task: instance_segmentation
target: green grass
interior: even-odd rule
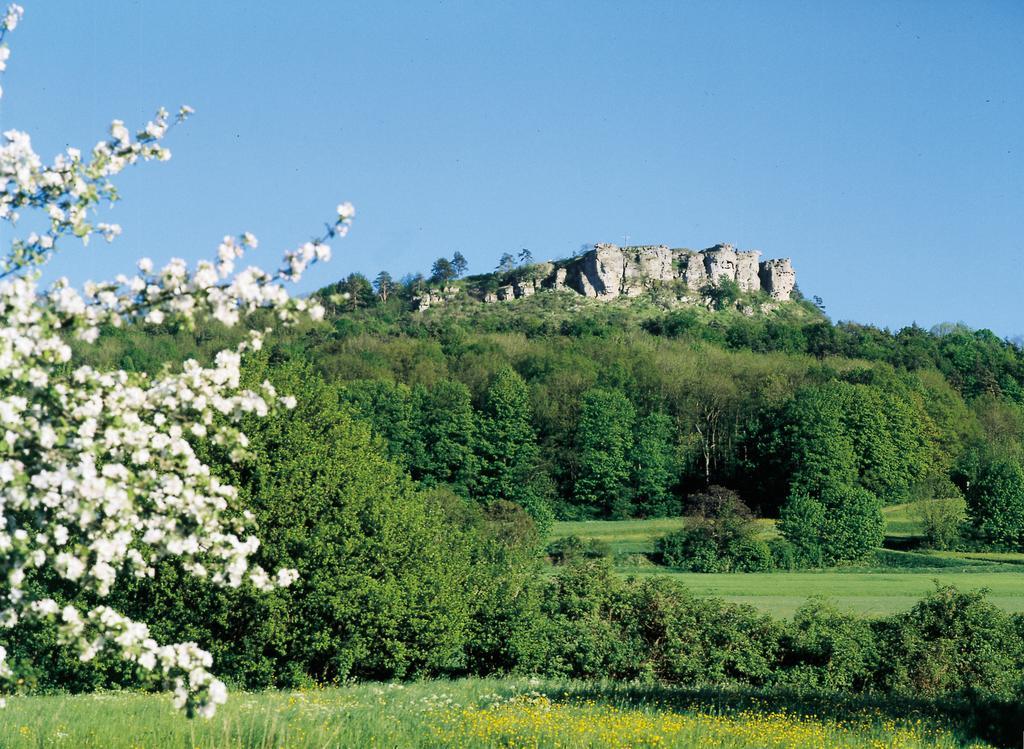
[[[797,697],[783,693],[727,692],[514,679],[469,679],[398,684],[373,684],[297,692],[235,693],[213,719],[190,721],[172,709],[168,696],[126,693],[12,698],[0,722],[0,745],[6,749],[53,747],[84,749],[308,749],[315,747],[480,747],[719,747],[726,749],[757,747],[945,747],[984,746],[967,726],[984,723],[959,706],[850,698]]]
[[[935,583],[952,584],[964,589],[988,588],[991,602],[1009,611],[1024,612],[1024,574],[1008,571],[982,572],[927,570],[874,571],[842,570],[757,573],[732,573],[710,574],[674,572],[667,570],[632,569],[627,573],[641,578],[653,574],[671,577],[682,582],[697,595],[715,595],[734,602],[750,604],[761,610],[778,616],[789,617],[811,596],[823,596],[843,610],[871,617],[882,616],[908,609],[921,598],[934,589]]]
[[[873,557],[859,566],[816,571],[712,574],[678,572],[654,565],[638,565],[636,560],[653,553],[656,539],[683,526],[686,520],[677,517],[646,520],[565,522],[556,523],[551,536],[557,538],[574,535],[586,540],[597,540],[607,545],[616,561],[616,572],[640,577],[654,575],[669,576],[684,583],[696,594],[720,596],[728,600],[748,604],[775,615],[788,617],[811,596],[824,596],[843,610],[868,616],[882,616],[908,609],[939,582],[965,589],[987,588],[993,603],[1011,612],[1024,612],[1024,553],[912,551],[879,549]],[[886,536],[904,541],[920,535],[920,525],[909,503],[885,507]],[[773,520],[761,520],[764,538],[778,535]]]
[[[649,554],[654,552],[656,540],[665,534],[681,529],[687,521],[682,517],[672,517],[641,520],[605,521],[576,521],[556,522],[550,535],[552,539],[575,536],[585,540],[597,540],[608,545],[614,555],[635,554]],[[762,527],[762,537],[767,538],[778,536],[774,520],[763,519],[757,521]]]

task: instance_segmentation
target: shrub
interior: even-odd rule
[[[869,685],[878,665],[878,655],[873,632],[868,620],[859,616],[842,613],[826,602],[819,600],[810,600],[798,609],[784,638],[782,666],[779,681],[784,685],[817,691],[838,689],[858,691]]]
[[[775,566],[772,552],[767,543],[759,539],[746,538],[738,541],[729,548],[728,556],[732,563],[732,570],[738,572],[763,572],[772,570]]]
[[[928,696],[945,694],[986,695],[1007,698],[1019,695],[1024,664],[1024,639],[1017,621],[987,600],[981,591],[963,592],[945,585],[919,602],[908,612],[874,623],[879,651],[879,670],[875,677],[876,685],[886,691]]]
[[[656,550],[666,566],[698,572],[765,571],[773,568],[773,556],[767,544],[757,538],[759,530],[749,509],[735,492],[719,486],[711,486],[707,492],[694,495],[689,499],[692,515],[684,529],[670,533],[658,540]]]
[[[799,561],[798,552],[795,546],[785,538],[772,538],[767,543],[768,547],[773,559],[773,565],[776,569],[790,571],[797,569],[799,566]]]
[[[924,546],[935,549],[954,549],[960,539],[963,525],[967,518],[965,500],[959,496],[948,499],[920,499],[913,505],[913,512],[921,524]]]
[[[574,561],[585,559],[596,559],[607,558],[611,556],[611,550],[607,543],[594,539],[584,540],[574,534],[551,541],[547,548],[547,553],[553,564],[564,564]]]
[[[853,484],[827,485],[811,493],[796,489],[781,510],[779,530],[798,549],[798,557],[802,565],[809,566],[821,563],[829,565],[862,559],[882,543],[884,536],[884,519],[881,513],[881,503],[874,494]]]
[[[710,535],[704,525],[685,528],[665,535],[656,542],[656,550],[664,565],[679,569],[707,573],[728,571],[728,560],[723,554],[715,538]]]

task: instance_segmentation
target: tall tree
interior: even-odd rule
[[[376,277],[374,281],[374,287],[381,301],[386,303],[394,285],[391,275],[386,271],[381,271]]]
[[[468,270],[468,262],[461,252],[456,251],[452,256],[451,263],[455,278],[461,278]]]
[[[434,283],[445,284],[457,276],[452,264],[448,259],[442,257],[437,259],[433,264],[431,270],[431,279]]]
[[[480,466],[477,496],[488,504],[497,500],[505,500],[517,503],[529,512],[542,530],[546,530],[554,517],[547,497],[544,478],[539,469],[539,453],[534,430],[531,424],[531,407],[528,387],[520,375],[510,367],[504,367],[494,375],[486,392],[480,422],[479,446]]]
[[[520,264],[525,265],[530,265],[533,261],[533,256],[531,251],[527,248],[523,248],[519,253],[518,258]]]
[[[595,388],[585,392],[576,436],[579,465],[579,475],[575,484],[575,502],[583,513],[613,519],[629,517],[632,504],[629,455],[632,444],[632,433],[635,414],[633,406],[621,391]]]
[[[342,401],[352,406],[356,413],[371,424],[376,435],[380,436],[385,442],[388,456],[397,464],[404,466],[408,459],[414,437],[411,388],[404,384],[382,379],[378,380],[364,379],[347,382],[339,389]]]
[[[973,533],[977,539],[989,546],[1016,551],[1024,550],[1024,468],[1017,459],[1008,456],[983,454],[976,459],[977,466],[967,484],[966,496],[968,513]]]
[[[443,379],[430,387],[418,386],[413,390],[412,407],[414,415],[414,443],[410,449],[409,466],[412,476],[427,486],[447,485],[462,497],[469,497],[478,471],[474,449],[476,442],[476,425],[468,389],[461,383]]]
[[[366,277],[358,273],[352,273],[346,279],[343,285],[344,291],[347,296],[347,300],[346,305],[353,310],[371,305],[374,298],[372,285]]]
[[[507,273],[512,271],[516,266],[516,257],[510,253],[504,252],[500,258],[496,270],[500,273]]]
[[[672,494],[672,489],[678,478],[678,467],[672,418],[661,412],[652,412],[637,421],[632,453],[632,462],[634,474],[635,503],[634,512],[646,517],[660,517],[679,513],[679,504]]]

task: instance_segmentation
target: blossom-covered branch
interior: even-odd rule
[[[25,586],[27,576],[42,569],[102,599],[123,575],[152,576],[158,561],[174,557],[187,572],[221,586],[253,585],[264,591],[292,583],[295,570],[266,571],[250,562],[260,543],[252,531],[252,515],[238,507],[236,489],[218,479],[196,455],[191,440],[206,439],[240,459],[248,443],[238,424],[242,417],[295,406],[294,398],[278,394],[268,381],[255,390],[240,388],[241,356],[262,345],[262,334],[255,331],[234,350],[218,352],[211,367],[187,360],[179,371],[154,377],[122,371],[101,371],[75,362],[67,336],[94,342],[103,325],[176,320],[191,326],[207,318],[232,326],[257,309],[271,309],[283,323],[323,315],[322,307],[289,296],[282,283],[297,280],[311,264],[330,259],[328,240],[346,235],[355,210],[344,202],[322,236],[284,255],[281,267],[272,274],[251,266],[236,272],[236,264],[257,241],[250,233],[223,239],[215,260],[199,262],[193,270],[176,258],[157,271],[149,259],[140,260],[135,273],[77,290],[63,277],[45,291],[39,289],[40,267],[57,254],[61,240],[101,235],[113,242],[121,227],[92,220],[100,203],[119,197],[111,178],[133,163],[171,158],[162,141],[173,125],[185,120],[193,111],[183,106],[173,121],[164,109],[133,135],[119,119],[86,157],[74,147],[44,165],[26,133],[8,129],[0,146],[0,219],[14,225],[23,211],[36,211],[48,218],[49,230],[15,239],[0,265],[0,572],[0,626],[9,630],[24,621],[50,622],[61,643],[75,648],[85,661],[110,648],[174,692],[177,706],[207,717],[226,699],[225,686],[210,673],[212,658],[194,643],[158,644],[145,626],[101,605],[86,611],[48,597],[34,597]],[[12,4],[0,25],[0,71],[10,56],[3,38],[21,21],[22,8]],[[17,678],[0,646],[0,681],[12,686]]]

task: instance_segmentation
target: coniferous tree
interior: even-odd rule
[[[512,271],[516,266],[516,258],[510,253],[506,252],[501,255],[496,270],[500,273],[507,273]]]
[[[433,264],[431,270],[431,279],[434,283],[445,284],[457,276],[451,261],[443,257],[437,259]]]
[[[376,277],[374,281],[374,287],[378,295],[382,302],[386,303],[394,285],[391,275],[386,271],[381,271]]]
[[[512,368],[504,367],[494,375],[486,393],[480,425],[479,441],[480,473],[478,483],[477,496],[487,504],[500,499],[515,502],[527,510],[541,529],[546,530],[553,518],[543,479],[539,472],[539,453],[534,430],[531,424],[531,407],[528,387],[520,375]]]

